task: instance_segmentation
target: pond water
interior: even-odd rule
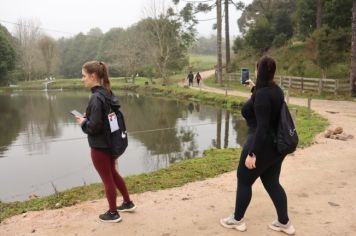
[[[55,190],[60,191],[73,187],[101,181],[91,162],[90,153],[86,137],[69,112],[74,109],[84,111],[90,96],[89,92],[61,92],[16,92],[9,94],[0,94],[0,105],[1,109],[0,122],[0,201],[26,200],[31,193],[41,196],[53,194]],[[118,167],[121,174],[125,176],[149,172],[166,167],[175,162],[200,156],[205,149],[212,148],[239,147],[245,140],[247,129],[245,122],[239,114],[232,114],[228,111],[217,107],[190,102],[185,102],[131,93],[118,93],[126,121],[129,136],[129,145],[125,153],[119,158]]]

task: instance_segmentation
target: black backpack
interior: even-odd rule
[[[109,98],[105,97],[104,93],[103,95],[99,90],[99,93],[103,96],[99,96],[100,100],[102,100],[106,106],[105,111],[105,120],[104,124],[107,136],[108,142],[110,146],[111,152],[114,159],[116,159],[122,155],[125,151],[128,145],[128,140],[126,127],[124,118],[123,114],[120,110],[120,106],[118,102],[118,98],[113,95]],[[119,129],[111,133],[109,121],[107,117],[113,111],[116,115]]]
[[[280,154],[285,155],[292,153],[296,150],[299,140],[298,136],[292,117],[290,113],[287,105],[285,101],[283,101],[280,113],[279,120],[277,128],[276,139],[277,149]]]

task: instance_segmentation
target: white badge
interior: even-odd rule
[[[113,113],[115,112],[111,113],[108,115],[108,119],[110,124],[111,133],[115,132],[115,131],[119,130],[119,126],[117,121],[117,117],[115,113]]]

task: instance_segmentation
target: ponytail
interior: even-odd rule
[[[112,93],[111,90],[111,84],[109,78],[108,68],[106,64],[104,62],[98,61],[88,61],[90,62],[86,62],[82,67],[87,73],[92,74],[96,74],[99,81],[102,86],[110,93]]]
[[[102,81],[101,83],[106,90],[110,93],[111,93],[111,84],[109,78],[108,68],[106,64],[100,61],[99,64],[101,69],[100,73],[101,72],[98,76]]]

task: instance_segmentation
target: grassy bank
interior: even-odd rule
[[[321,78],[322,74],[321,70],[309,57],[310,52],[305,48],[305,44],[302,42],[297,42],[299,43],[289,44],[279,48],[270,48],[266,55],[270,56],[275,59],[277,65],[277,69],[276,74],[284,75],[305,77],[316,78]],[[232,63],[233,67],[236,72],[243,68],[248,68],[253,72],[255,67],[256,62],[260,57],[260,55],[250,48],[245,48],[233,56]],[[351,60],[347,60],[339,63],[333,63],[327,70],[326,78],[335,79],[344,79],[349,78],[350,74],[349,70]]]
[[[130,193],[138,193],[148,191],[152,191],[181,186],[189,182],[197,181],[216,176],[222,173],[234,170],[237,166],[237,162],[240,150],[235,149],[215,150],[208,150],[204,152],[204,157],[186,160],[173,164],[167,168],[150,173],[131,176],[125,178]],[[59,208],[76,204],[83,201],[98,199],[104,197],[104,192],[102,184],[91,184],[91,185],[73,188],[69,190],[61,192],[57,194],[37,199],[29,200],[24,202],[0,203],[0,222],[8,217],[30,211]]]
[[[189,182],[210,178],[235,169],[237,164],[238,158],[240,153],[240,149],[230,149],[218,150],[217,149],[205,151],[203,157],[183,161],[173,164],[167,168],[150,173],[127,177],[126,180],[131,193],[136,193],[181,186]],[[91,185],[74,188],[54,195],[22,202],[0,203],[0,221],[11,216],[29,211],[58,208],[73,205],[83,201],[96,199],[104,197],[104,191],[101,184],[91,184]],[[167,97],[180,100],[189,100],[209,104],[219,105],[237,112],[246,99],[198,91],[187,88],[182,88],[177,86],[143,85],[146,79],[142,79],[141,84],[131,84],[119,79],[113,79],[113,89],[121,89]],[[311,144],[314,136],[325,129],[327,121],[316,114],[307,110],[306,108],[296,107],[298,109],[297,126],[300,138],[300,147],[304,147]],[[51,89],[61,88],[66,89],[84,89],[80,80],[67,79],[63,81],[59,80],[51,84]],[[25,84],[21,89],[30,88],[34,88]],[[31,86],[35,86],[34,82]]]

